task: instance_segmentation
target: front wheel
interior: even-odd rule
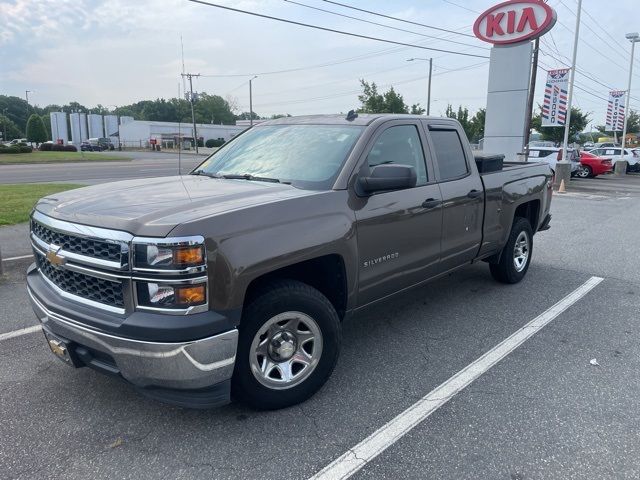
[[[246,308],[241,321],[235,368],[232,383],[232,394],[239,400],[257,409],[276,409],[290,406],[305,401],[323,386],[332,372],[337,361],[341,340],[341,324],[335,309],[328,299],[317,290],[301,282],[290,280],[281,280],[266,288],[252,300]]]
[[[495,264],[490,264],[490,271],[494,279],[500,282],[511,284],[518,283],[525,275],[529,267],[531,259],[533,246],[533,230],[528,220],[517,216],[513,224],[508,240],[501,253],[500,261]]]

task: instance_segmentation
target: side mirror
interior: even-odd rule
[[[370,193],[378,191],[394,190],[414,187],[417,182],[417,175],[414,167],[406,165],[396,164],[381,164],[371,168],[368,176],[360,176],[358,179],[359,187],[365,192]]]

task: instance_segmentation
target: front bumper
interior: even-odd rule
[[[146,341],[118,336],[82,325],[81,319],[73,318],[53,310],[42,290],[38,290],[39,296],[28,284],[28,291],[34,311],[45,331],[69,341],[75,355],[83,364],[103,372],[119,376],[139,388],[149,396],[181,405],[198,406],[214,406],[202,401],[202,396],[216,398],[213,403],[217,405],[228,401],[230,380],[234,369],[238,332],[235,328],[215,335],[191,341],[171,342]],[[188,401],[189,391],[194,395],[193,405]],[[157,314],[157,321],[161,323],[165,315]],[[53,289],[50,294],[55,295]]]

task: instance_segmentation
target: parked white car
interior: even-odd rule
[[[615,171],[615,163],[622,158],[620,158],[622,149],[619,147],[608,147],[604,148],[596,148],[588,151],[591,153],[600,157],[610,159]],[[625,148],[624,156],[622,159],[628,162],[627,172],[631,171],[635,172],[640,170],[640,151],[636,150],[637,151]]]
[[[548,163],[555,175],[557,161],[558,162],[560,160],[562,153],[562,149],[557,147],[537,147],[533,146],[528,148],[528,157],[530,161],[539,161]],[[574,176],[580,167],[580,158],[578,153],[574,148],[569,148],[568,152],[571,162],[571,175]]]
[[[7,146],[12,146],[17,145],[20,143],[27,143],[27,139],[25,138],[21,139],[14,139],[4,144]]]

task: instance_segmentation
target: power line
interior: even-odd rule
[[[459,4],[453,2],[449,0],[441,0],[444,2],[468,11],[473,13],[480,14],[481,12],[474,10]]]
[[[323,0],[323,1],[350,9],[355,10],[377,16],[415,25],[421,26],[427,28],[442,31],[472,38],[476,38],[473,35],[456,32],[452,30],[425,24],[404,19],[372,11],[341,3],[331,0]]]
[[[295,21],[258,13],[212,3],[201,0],[187,0],[193,3],[197,3],[213,7],[264,18],[277,21],[296,25],[354,37],[377,41],[387,43],[417,48],[425,50],[443,52],[457,55],[481,58],[490,58],[487,56],[479,55],[443,49],[441,49],[385,39],[359,34],[352,33],[320,26]]]
[[[616,62],[608,55],[599,50],[592,44],[583,39],[581,41],[590,47],[594,51],[599,54],[604,58],[609,60],[613,64],[620,68],[627,73],[628,67],[624,66],[617,62]],[[557,23],[560,25],[573,35],[573,31],[563,23],[557,19]],[[634,73],[633,76],[640,78],[638,74]]]
[[[364,60],[411,49],[413,47],[395,47],[388,49],[380,50],[373,52],[350,57],[332,62],[318,64],[264,72],[257,72],[230,74],[201,74],[201,77],[210,78],[223,78],[246,77],[256,75],[262,76],[280,74],[321,68],[349,63],[355,61]],[[435,59],[446,57],[446,54],[433,57]],[[469,28],[467,26],[460,28]]]
[[[258,108],[281,105],[305,103],[313,101],[327,100],[361,93],[361,90],[352,90],[339,93],[315,97],[279,102],[274,102],[256,105]],[[385,88],[410,83],[428,78],[426,75],[409,79],[402,80],[377,86],[381,88]],[[489,62],[481,62],[479,63],[465,66],[434,74],[433,76],[445,75],[455,71],[468,70],[483,65],[485,65]],[[288,92],[280,92],[284,94]]]
[[[583,77],[592,81],[597,84],[606,88],[610,91],[611,90],[617,90],[612,86],[604,83],[591,74],[583,70],[576,65],[576,72],[580,74]],[[566,56],[562,55],[557,49],[556,51],[557,55],[562,58],[557,58],[548,52],[541,49],[541,53],[546,56],[550,57],[556,61],[568,66],[569,64],[562,60],[563,56],[566,60]],[[640,101],[638,98],[631,96],[628,98],[635,100]],[[548,42],[543,41],[548,49],[549,47]]]
[[[618,53],[617,50],[621,46],[616,47],[612,47],[610,43],[600,36],[598,32],[585,22],[581,23],[587,28],[599,39],[609,47],[611,48]],[[575,16],[577,14],[572,10],[565,4],[563,0],[559,0],[559,3],[562,5],[568,10]],[[593,18],[583,8],[582,11],[586,14],[591,18]],[[604,29],[600,30],[604,31]]]
[[[412,34],[461,45],[485,50],[489,50],[489,48],[448,39],[447,38],[430,35],[418,32],[371,21],[352,16],[321,8],[308,5],[291,0],[284,0],[285,2],[322,12],[366,23]]]

